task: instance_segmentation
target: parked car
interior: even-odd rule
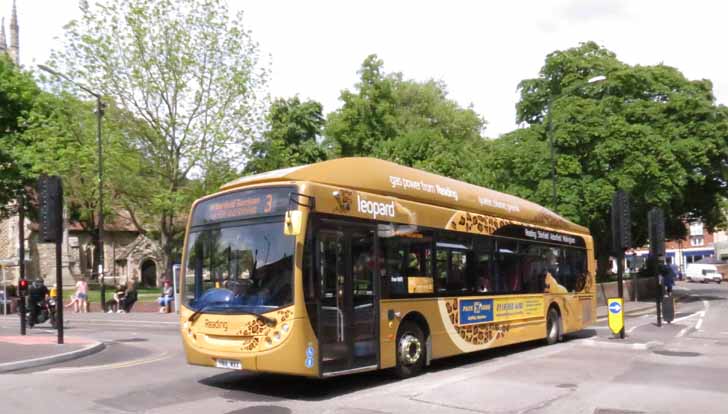
[[[718,272],[716,265],[708,264],[691,263],[687,265],[686,272],[686,279],[690,282],[703,282],[701,283],[714,282],[721,283],[723,277],[721,273]]]

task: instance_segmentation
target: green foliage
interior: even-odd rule
[[[518,120],[530,125],[506,135],[495,144],[496,187],[550,206],[550,163],[548,141],[549,121],[557,158],[558,200],[556,211],[590,228],[597,242],[598,254],[603,257],[608,254],[609,228],[609,211],[612,194],[621,187],[631,194],[635,242],[639,245],[646,241],[646,213],[653,206],[663,207],[668,218],[668,235],[674,237],[684,236],[683,220],[701,219],[711,228],[726,220],[720,211],[722,199],[728,195],[726,184],[726,160],[728,156],[728,120],[726,107],[715,105],[711,83],[705,80],[689,81],[677,69],[665,66],[630,66],[618,61],[614,54],[590,42],[575,48],[550,54],[538,78],[526,80],[520,83],[521,99],[517,106]],[[588,84],[588,79],[598,75],[606,75],[606,80]]]
[[[241,162],[249,144],[260,128],[264,105],[260,97],[267,78],[267,71],[261,64],[257,45],[243,26],[242,13],[231,14],[223,0],[113,0],[93,6],[82,3],[82,18],[67,25],[65,49],[52,54],[56,67],[115,102],[122,111],[112,115],[124,131],[129,144],[143,155],[143,167],[134,189],[127,188],[125,201],[146,213],[157,228],[151,234],[159,234],[167,260],[175,254],[185,221],[185,212],[200,189],[214,188],[227,173],[219,167],[225,165],[234,170]],[[186,188],[194,181],[194,188]]]
[[[30,166],[13,156],[14,151],[26,146],[27,142],[23,137],[23,132],[27,126],[25,121],[34,110],[41,92],[30,75],[21,71],[9,60],[5,54],[0,53],[0,213],[6,213],[9,202],[24,194],[23,187],[31,184]]]
[[[44,174],[61,176],[63,180],[65,201],[68,207],[72,219],[79,222],[87,230],[92,231],[96,228],[95,221],[98,211],[98,168],[95,103],[80,101],[67,93],[56,95],[45,93],[37,99],[36,108],[25,118],[26,128],[23,134],[23,138],[27,144],[13,148],[13,156],[29,166],[30,173],[34,176]],[[113,122],[107,120],[104,124],[102,139],[104,151],[104,190],[105,216],[109,216],[112,210],[125,207],[119,201],[118,195],[138,176],[141,159],[139,152],[128,146],[123,134]]]
[[[325,129],[327,144],[336,156],[372,156],[477,183],[484,181],[487,174],[477,159],[487,145],[480,136],[485,123],[471,108],[465,109],[448,98],[445,85],[437,81],[417,82],[404,79],[401,73],[385,74],[382,69],[383,63],[375,54],[366,58],[359,72],[361,78],[355,92],[344,90],[339,98],[345,103],[339,110],[329,115]]]
[[[320,103],[313,101],[301,102],[298,97],[287,99],[276,99],[272,104],[267,117],[268,129],[263,136],[263,140],[251,144],[251,158],[245,169],[245,173],[259,173],[287,167],[318,162],[327,159],[327,154],[323,147],[317,143],[317,139],[320,135],[325,122],[322,112],[322,107]]]

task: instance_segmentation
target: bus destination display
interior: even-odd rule
[[[193,214],[192,225],[197,225],[255,217],[279,214],[283,214],[288,207],[289,194],[294,190],[290,188],[268,188],[235,192],[206,200],[198,204]]]

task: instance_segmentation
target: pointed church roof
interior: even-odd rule
[[[7,48],[6,37],[5,33],[4,18],[0,19],[0,51],[6,50]]]

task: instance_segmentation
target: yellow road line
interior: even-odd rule
[[[162,353],[148,358],[144,358],[135,360],[116,363],[83,367],[54,368],[41,372],[37,372],[40,374],[56,374],[77,373],[81,373],[105,370],[126,368],[151,363],[163,360],[169,357],[169,352],[164,352]]]

